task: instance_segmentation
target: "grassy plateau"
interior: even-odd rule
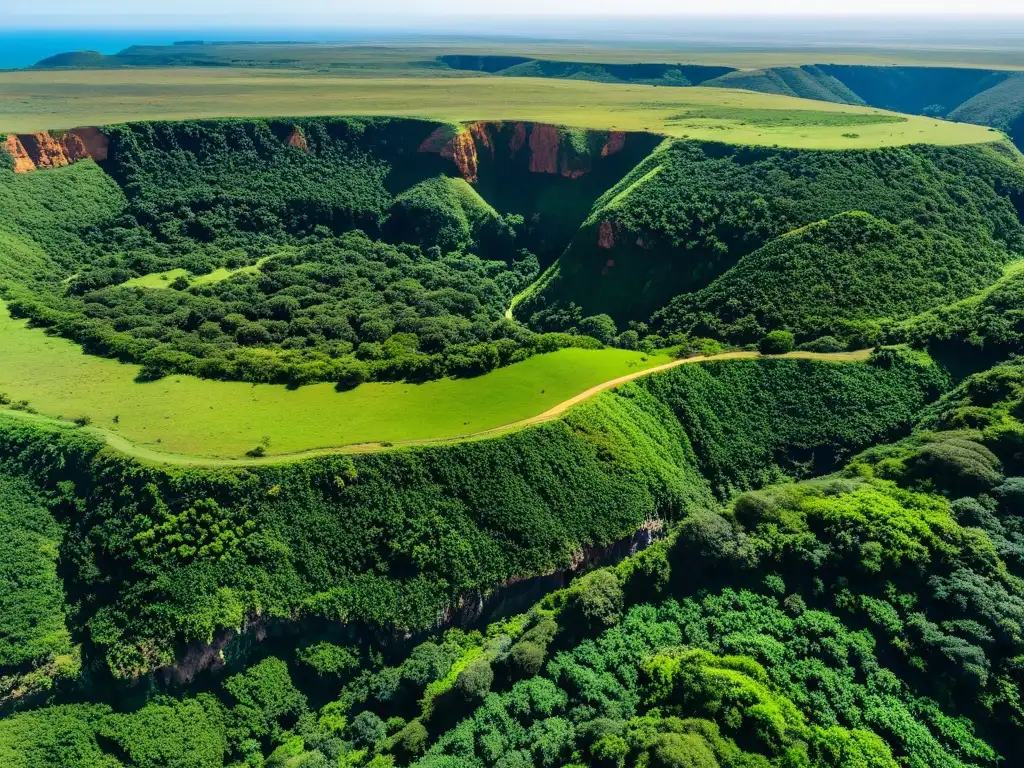
[[[346,77],[277,70],[182,68],[0,72],[0,131],[25,132],[137,120],[276,115],[411,116],[457,122],[476,120],[525,120],[600,130],[646,131],[669,136],[743,144],[832,149],[906,145],[920,143],[947,145],[990,142],[1001,135],[985,127],[916,116],[897,117],[882,110],[757,93],[709,88],[668,88],[532,78],[455,77]]]

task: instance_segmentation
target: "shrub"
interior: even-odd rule
[[[409,722],[397,735],[396,744],[400,757],[408,760],[425,752],[429,742],[429,735],[424,725],[417,719]]]
[[[592,627],[611,626],[621,618],[624,602],[623,590],[614,573],[606,568],[589,574],[578,581],[571,590],[570,604]]]
[[[769,333],[762,339],[759,345],[759,350],[762,355],[774,355],[785,354],[794,350],[795,340],[793,335],[790,331],[777,330]]]
[[[951,432],[938,441],[924,445],[907,463],[908,469],[913,477],[933,483],[936,488],[956,496],[967,496],[985,492],[1002,482],[1003,477],[998,459],[988,448],[969,438]]]
[[[510,651],[509,658],[519,672],[521,677],[531,677],[539,673],[543,665],[546,653],[545,649],[536,643],[530,642],[518,642]]]
[[[602,314],[583,318],[578,325],[578,332],[582,335],[593,337],[605,345],[610,345],[614,344],[618,332],[614,321],[608,314]]]
[[[841,352],[846,349],[846,345],[833,336],[827,335],[799,345],[797,349],[805,351],[824,353],[832,353]]]
[[[494,674],[490,663],[482,658],[471,663],[460,672],[455,683],[455,687],[467,702],[483,699],[490,690],[494,680]]]
[[[349,738],[359,747],[373,747],[387,737],[387,729],[383,720],[373,712],[363,711],[352,720],[348,727],[346,732]]]
[[[703,739],[699,735],[691,734],[666,733],[660,736],[652,751],[650,765],[662,768],[718,768],[719,763],[714,754]]]

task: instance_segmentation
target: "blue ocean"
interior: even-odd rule
[[[28,67],[49,56],[69,51],[90,50],[111,55],[133,45],[166,45],[181,40],[229,41],[234,40],[265,41],[287,40],[291,41],[346,42],[369,39],[373,33],[368,31],[324,30],[286,30],[230,28],[203,28],[180,29],[62,30],[0,30],[0,70]]]

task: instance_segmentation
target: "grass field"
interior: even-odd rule
[[[711,88],[669,88],[533,78],[355,78],[276,70],[142,69],[0,72],[0,133],[33,131],[151,119],[175,119],[226,116],[378,115],[415,116],[457,122],[477,120],[525,120],[604,130],[648,131],[678,137],[746,144],[812,148],[851,148],[930,143],[945,145],[994,141],[1002,135],[984,127],[913,116],[898,122],[864,122],[866,115],[892,116],[879,110],[741,91]]]
[[[0,304],[0,391],[16,402],[25,400],[41,415],[71,419],[88,417],[93,425],[160,455],[168,452],[200,457],[240,458],[258,445],[265,445],[268,456],[369,442],[441,439],[478,432],[533,417],[603,381],[668,362],[669,358],[618,350],[566,350],[538,356],[478,378],[435,381],[420,385],[370,383],[340,394],[329,383],[289,390],[282,386],[224,382],[176,376],[149,383],[135,383],[139,367],[85,354],[72,342],[27,327],[25,321],[14,320]]]

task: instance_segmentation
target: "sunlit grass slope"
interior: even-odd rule
[[[0,72],[0,132],[20,132],[151,119],[177,119],[220,116],[313,115],[402,115],[453,121],[492,120],[523,120],[607,130],[648,131],[678,137],[746,144],[815,148],[856,148],[927,143],[946,145],[995,141],[1002,135],[983,127],[920,117],[895,118],[879,110],[756,93],[709,88],[669,88],[530,78],[351,78],[283,71],[257,70],[152,69],[140,70]]]
[[[282,386],[203,380],[185,376],[171,376],[155,382],[135,383],[139,367],[84,354],[76,344],[27,327],[26,322],[12,319],[5,308],[0,308],[0,391],[16,402],[25,400],[42,415],[70,419],[88,418],[93,425],[159,452],[209,457],[240,457],[261,444],[269,456],[369,442],[440,439],[475,433],[532,417],[603,381],[667,362],[670,358],[620,350],[567,349],[535,357],[477,378],[435,381],[424,384],[368,383],[340,394],[329,383],[289,390]]]

